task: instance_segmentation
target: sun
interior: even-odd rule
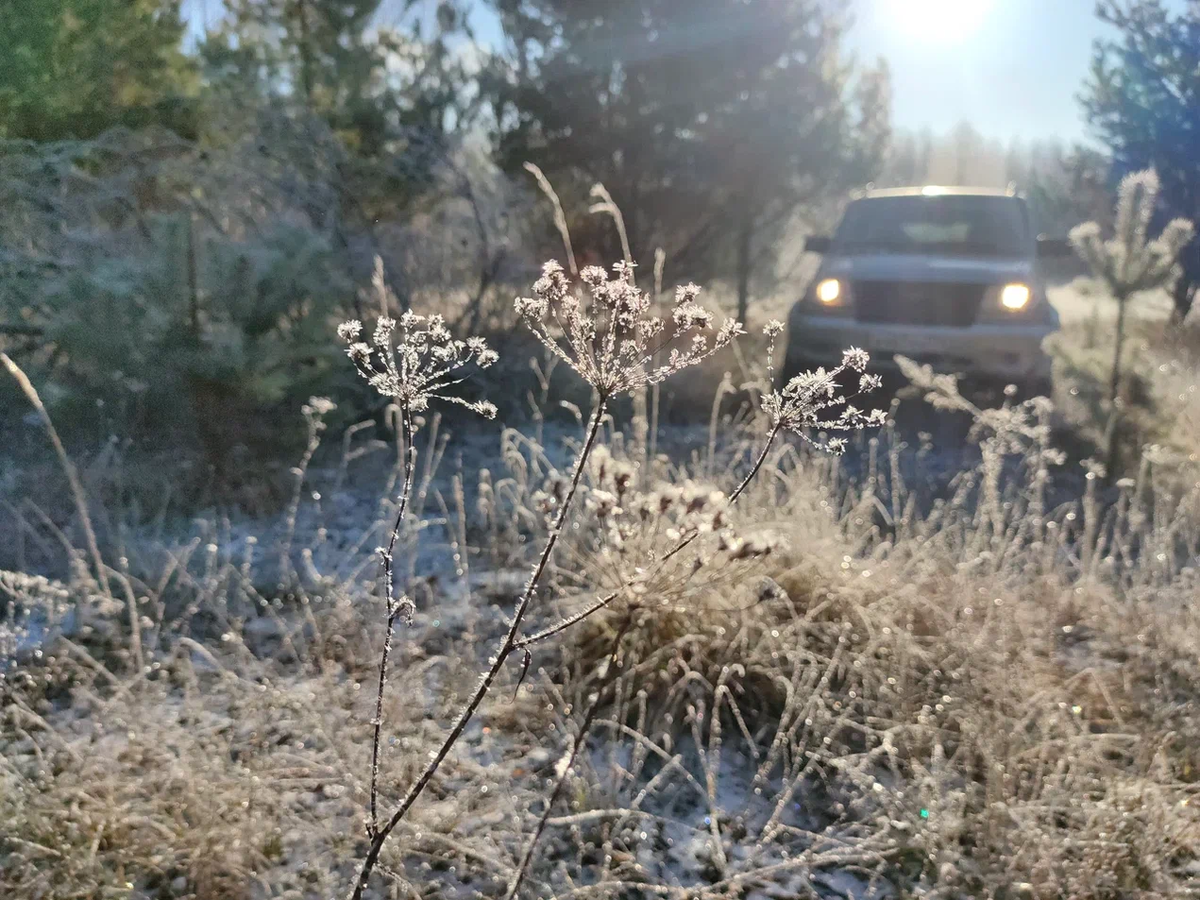
[[[890,0],[894,17],[907,33],[913,37],[940,43],[957,43],[969,37],[979,30],[993,4],[993,0]]]

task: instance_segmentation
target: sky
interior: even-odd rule
[[[965,121],[988,138],[1004,141],[1059,138],[1069,142],[1087,139],[1087,131],[1076,97],[1088,71],[1093,41],[1109,32],[1094,16],[1095,0],[853,0],[855,21],[848,36],[847,49],[865,63],[881,57],[890,65],[893,82],[893,122],[896,129],[914,131],[928,128],[940,134]],[[184,9],[194,27],[221,14],[221,0],[184,0]],[[481,39],[487,40],[489,24],[477,13]],[[1169,0],[1169,5],[1181,6],[1186,0]]]
[[[1094,0],[861,0],[856,5],[856,21],[850,36],[851,49],[864,61],[878,57],[888,60],[893,81],[893,118],[897,129],[944,132],[965,121],[987,136],[1003,140],[1061,138],[1068,141],[1086,139],[1086,128],[1076,96],[1088,72],[1094,40],[1110,32],[1094,15]]]

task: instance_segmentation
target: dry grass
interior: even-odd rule
[[[1193,339],[1152,319],[1134,321],[1130,401],[1149,410],[1143,430],[1162,445],[1115,483],[1066,469],[1043,404],[979,411],[931,372],[912,376],[936,405],[973,418],[974,463],[945,484],[928,475],[929,447],[909,448],[894,424],[850,462],[820,456],[802,442],[772,444],[743,496],[733,491],[765,449],[758,351],[731,349],[677,389],[712,411],[706,442],[688,457],[622,433],[623,409],[596,419],[596,451],[580,469],[579,500],[530,609],[526,636],[614,596],[594,614],[537,644],[523,685],[520,647],[382,854],[367,894],[374,897],[503,897],[541,820],[546,824],[523,893],[541,897],[895,897],[1090,900],[1200,896],[1200,577],[1200,503]],[[225,522],[199,523],[188,538],[156,544],[94,508],[118,552],[74,544],[29,502],[20,509],[28,540],[63,557],[59,581],[0,572],[3,715],[0,719],[0,897],[323,898],[346,895],[365,852],[381,621],[373,548],[390,534],[407,454],[398,445],[372,514],[339,534],[339,493],[362,460],[349,441],[332,471],[296,469],[284,529],[259,545]],[[446,446],[435,417],[426,427],[395,552],[397,586],[418,608],[413,624],[397,630],[382,717],[380,807],[390,811],[426,767],[511,624],[535,547],[544,546],[581,437],[560,443],[536,416],[532,435],[506,429],[486,466],[437,474]],[[1061,335],[1060,360],[1076,368],[1060,391],[1065,416],[1080,416],[1108,357],[1087,317],[1071,318]],[[548,362],[526,377],[530,403],[545,413],[553,393]]]
[[[1194,692],[1200,678],[1196,572],[1187,567],[1199,545],[1197,491],[1171,501],[1169,481],[1146,475],[1105,511],[1092,480],[1085,498],[1054,511],[1038,509],[1043,460],[989,498],[986,446],[984,467],[965,478],[953,498],[927,515],[914,514],[903,491],[839,489],[785,461],[747,499],[754,527],[774,529],[794,549],[768,557],[738,591],[724,584],[664,589],[637,615],[612,725],[628,734],[630,722],[653,742],[660,757],[681,751],[723,815],[736,815],[748,835],[734,840],[731,821],[720,829],[727,862],[712,874],[728,879],[778,864],[774,845],[792,838],[797,854],[817,834],[859,844],[859,862],[902,886],[922,887],[940,896],[1105,898],[1185,895],[1198,870],[1200,761]],[[569,671],[585,685],[614,628],[597,621],[564,652]],[[757,809],[720,785],[740,778],[769,798]],[[621,806],[630,806],[645,782],[635,769],[626,775]],[[803,823],[786,819],[794,802]],[[1024,460],[1042,459],[1034,446]]]
[[[1200,496],[1154,464],[1108,499],[1093,479],[1072,503],[1045,509],[1053,460],[1014,411],[981,432],[984,462],[937,502],[901,485],[902,450],[852,482],[838,463],[781,445],[729,519],[739,539],[759,542],[753,554],[705,538],[604,611],[539,648],[528,682],[514,696],[514,664],[384,855],[376,896],[499,896],[549,793],[554,764],[603,679],[614,636],[630,616],[586,752],[568,775],[564,804],[551,811],[527,890],[540,896],[831,896],[838,890],[947,897],[1121,898],[1193,896],[1200,862],[1200,663],[1195,555],[1200,545]],[[100,612],[6,674],[0,817],[0,894],[16,897],[331,897],[346,891],[362,849],[377,612],[367,582],[307,573],[273,597],[238,554],[216,546],[187,557],[145,554],[128,577],[140,599],[147,669],[131,671],[123,610]],[[478,676],[477,646],[503,629],[504,580],[482,574],[490,556],[518,557],[544,526],[537,505],[558,454],[509,438],[505,470],[492,472],[485,508],[445,531],[476,543],[470,587],[449,582],[419,594],[415,626],[398,635],[381,792],[386,800],[402,794]],[[673,512],[642,526],[620,546],[600,536],[604,507],[585,506],[554,571],[551,614],[570,613],[675,540]],[[756,447],[749,427],[681,467],[657,461],[635,474],[639,495],[655,498],[692,478],[728,490]],[[613,451],[583,490],[599,489],[624,460],[617,440]],[[34,588],[7,585],[19,602],[35,605]],[[78,601],[86,583],[62,585]]]

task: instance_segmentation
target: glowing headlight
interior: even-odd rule
[[[841,298],[841,287],[838,279],[825,279],[818,284],[815,291],[817,299],[822,303],[827,304],[834,304]]]
[[[1002,289],[1000,296],[1001,305],[1006,309],[1013,311],[1019,311],[1027,306],[1031,298],[1031,292],[1029,286],[1022,284],[1009,284]]]

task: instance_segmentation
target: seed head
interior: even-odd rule
[[[670,325],[651,311],[651,300],[633,282],[633,267],[621,261],[612,267],[612,275],[599,266],[584,267],[579,276],[584,289],[576,292],[558,262],[546,262],[542,275],[533,286],[533,296],[515,300],[515,311],[546,347],[575,370],[602,395],[609,398],[656,384],[682,369],[700,362],[730,343],[742,331],[738,322],[726,321],[714,333],[714,315],[695,301],[701,289],[691,284],[678,288]],[[668,351],[666,364],[655,364],[658,352]]]
[[[338,336],[349,343],[347,352],[359,372],[380,394],[393,400],[404,409],[414,412],[424,411],[433,399],[461,405],[488,418],[494,418],[497,409],[488,401],[470,402],[447,391],[465,380],[464,368],[472,365],[483,370],[495,363],[499,358],[482,337],[472,337],[464,341],[454,339],[441,315],[422,316],[408,310],[397,320],[385,315],[378,317],[370,344],[359,339],[363,331],[362,323],[354,319],[338,326]],[[383,283],[381,262],[377,260],[374,287],[384,310],[392,298]]]
[[[792,377],[781,389],[773,389],[763,397],[762,406],[775,427],[791,431],[818,448],[838,455],[845,451],[846,439],[836,436],[821,442],[812,440],[810,433],[814,431],[844,433],[882,424],[886,419],[886,414],[878,409],[865,412],[847,402],[855,395],[843,396],[840,380],[845,373],[858,373],[858,394],[866,394],[882,385],[879,376],[866,373],[870,354],[859,348],[852,347],[844,351],[841,363],[829,371],[821,368]],[[768,371],[772,380],[775,340],[782,330],[782,323],[773,320],[763,330],[768,339]]]

